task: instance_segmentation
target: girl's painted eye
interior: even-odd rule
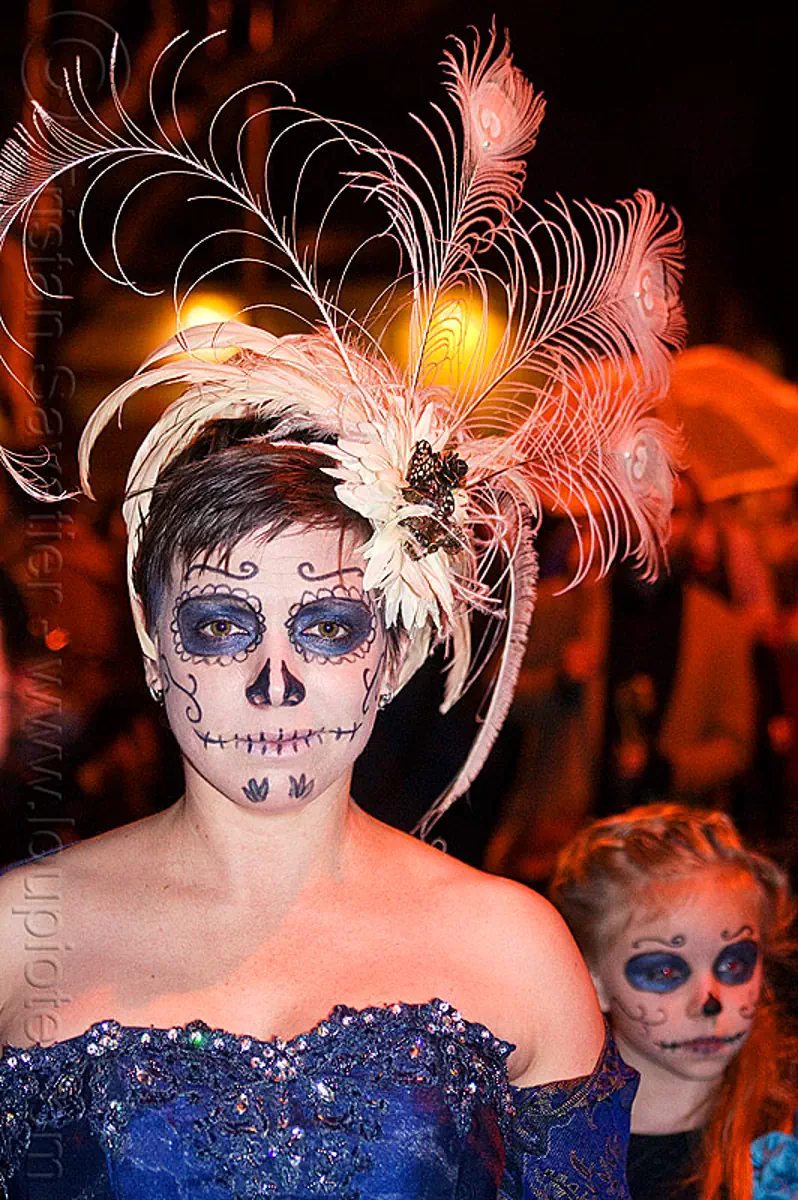
[[[637,955],[628,960],[624,968],[624,974],[630,985],[639,990],[663,993],[675,990],[689,978],[691,970],[687,962],[681,956],[662,951],[655,951]]]
[[[749,939],[745,939],[723,949],[716,958],[712,968],[715,978],[720,982],[732,985],[746,984],[753,976],[759,956],[759,948],[757,943]]]

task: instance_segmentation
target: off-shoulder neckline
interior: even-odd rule
[[[331,1030],[373,1030],[389,1027],[401,1016],[417,1027],[425,1026],[428,1032],[464,1036],[470,1043],[495,1059],[514,1095],[518,1096],[567,1083],[578,1090],[582,1085],[589,1086],[612,1055],[614,1044],[606,1017],[603,1043],[591,1071],[566,1081],[561,1080],[539,1085],[516,1085],[507,1077],[507,1060],[516,1048],[514,1044],[498,1037],[485,1025],[465,1018],[452,1003],[439,998],[423,1002],[395,1002],[358,1008],[339,1004],[309,1029],[284,1040],[276,1035],[266,1039],[212,1027],[200,1019],[168,1027],[127,1024],[113,1019],[95,1022],[82,1033],[48,1044],[36,1043],[28,1047],[5,1046],[0,1053],[0,1075],[19,1066],[34,1067],[40,1058],[67,1058],[74,1053],[100,1057],[119,1048],[121,1042],[157,1049],[163,1046],[181,1046],[191,1049],[211,1048],[215,1052],[245,1053],[251,1058],[298,1057],[332,1043]]]
[[[441,1020],[440,1032],[466,1032],[505,1062],[516,1048],[514,1044],[495,1036],[487,1026],[465,1018],[453,1004],[437,997],[425,1002],[394,1002],[357,1008],[340,1004],[308,1029],[286,1039],[273,1035],[268,1038],[236,1033],[223,1028],[212,1027],[199,1018],[171,1026],[141,1025],[130,1024],[110,1018],[95,1022],[82,1032],[47,1044],[37,1043],[24,1047],[8,1044],[0,1052],[0,1067],[6,1066],[10,1058],[27,1063],[42,1054],[67,1053],[69,1049],[85,1047],[86,1052],[95,1055],[117,1047],[111,1045],[121,1033],[145,1045],[164,1042],[198,1047],[210,1044],[216,1049],[236,1048],[255,1053],[259,1050],[271,1052],[301,1051],[327,1040],[331,1028],[359,1026],[366,1029],[392,1022],[394,1018],[410,1016],[421,1022],[437,1018]]]

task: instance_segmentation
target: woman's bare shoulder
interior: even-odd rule
[[[146,859],[146,847],[153,842],[153,830],[149,828],[151,817],[80,842],[65,845],[56,851],[33,858],[7,869],[0,877],[0,962],[3,949],[11,950],[17,942],[24,939],[24,920],[20,920],[32,906],[57,906],[61,912],[72,905],[82,906],[95,891],[99,895],[118,889],[123,882],[129,883],[139,874]]]
[[[495,1033],[519,1047],[511,1063],[513,1083],[524,1087],[588,1074],[595,1065],[603,1042],[604,1027],[590,974],[568,928],[553,906],[543,897],[520,883],[477,873],[478,878],[467,882],[460,898],[459,930],[469,927],[468,950],[474,963],[479,964],[490,982],[496,1010],[491,1026]]]
[[[387,871],[406,882],[400,891],[410,899],[427,900],[439,889],[445,892],[451,902],[447,907],[452,918],[458,913],[466,915],[488,934],[497,926],[505,930],[516,927],[521,937],[532,923],[542,922],[564,928],[561,919],[548,901],[528,887],[502,877],[486,873],[415,837],[384,825],[379,831],[383,844],[377,843],[379,853],[383,855]]]
[[[124,914],[131,909],[131,892],[140,888],[154,836],[144,820],[17,864],[0,875],[0,1039],[9,1025],[20,1026],[20,1006],[33,989],[45,986],[31,976],[49,969],[57,959],[61,975],[73,962],[91,954],[92,946],[106,934],[109,921],[123,929]],[[26,1041],[39,1040],[33,1032],[26,1034]]]
[[[406,914],[425,938],[433,939],[443,951],[455,945],[461,962],[460,976],[467,981],[460,1006],[466,1015],[487,1025],[496,1035],[518,1047],[511,1061],[512,1082],[524,1086],[588,1074],[598,1058],[604,1035],[603,1023],[588,970],[563,919],[544,897],[521,884],[477,870],[416,841],[402,851],[402,859],[396,864],[402,877],[402,894],[408,898]]]

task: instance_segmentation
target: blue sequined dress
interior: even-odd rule
[[[81,1036],[23,1051],[7,1048],[0,1061],[0,1194],[15,1200],[244,1200],[263,1196],[291,1200],[453,1200],[626,1198],[624,1160],[636,1075],[623,1065],[609,1039],[594,1073],[581,1079],[527,1090],[509,1087],[505,1064],[512,1047],[439,1001],[357,1010],[340,1007],[308,1033],[287,1042],[240,1037],[196,1023],[169,1030],[136,1028],[105,1021]]]

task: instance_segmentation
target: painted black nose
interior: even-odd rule
[[[295,706],[301,703],[304,699],[306,695],[306,689],[299,679],[292,675],[284,661],[281,665],[281,672],[283,684],[283,693],[282,706]]]
[[[270,661],[268,658],[254,682],[246,688],[246,697],[249,702],[256,706],[266,706],[271,704],[270,693]]]
[[[722,1006],[718,998],[710,993],[707,998],[702,1007],[702,1014],[707,1017],[713,1017],[718,1015],[722,1011]]]
[[[266,662],[253,683],[247,687],[245,692],[248,702],[258,707],[275,705],[288,707],[292,707],[301,703],[306,695],[306,689],[299,679],[292,674],[284,662],[281,665],[282,696],[278,699],[276,695],[273,701],[271,694],[271,673],[270,660],[267,658]]]

